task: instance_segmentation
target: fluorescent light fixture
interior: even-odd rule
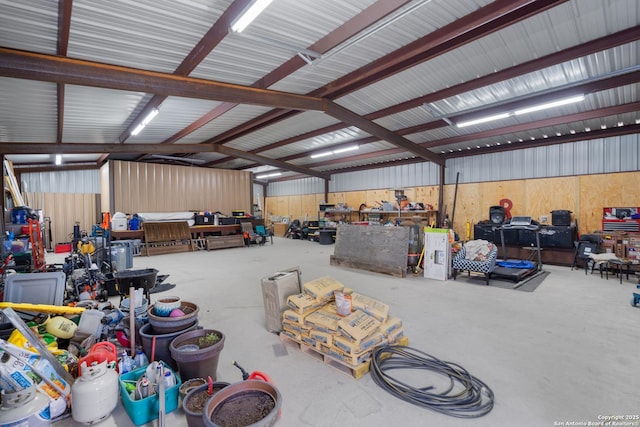
[[[338,154],[351,151],[354,151],[359,149],[359,146],[357,145],[353,146],[350,146],[342,148],[335,150],[333,150],[333,154]]]
[[[313,154],[309,157],[313,158],[319,158],[329,156],[333,154],[332,150],[327,152],[325,152]]]
[[[159,109],[153,108],[149,113],[143,120],[131,133],[132,136],[135,136],[140,133],[153,118],[159,113]]]
[[[477,119],[467,121],[458,123],[455,125],[459,128],[465,127],[477,124],[485,123],[491,121],[498,120],[506,118],[510,116],[510,113],[502,113],[494,115],[485,117],[484,117]]]
[[[276,173],[272,173],[266,174],[258,175],[254,178],[258,179],[262,179],[265,178],[274,177],[282,175],[282,173],[280,172],[274,172]]]
[[[351,145],[353,146],[349,146],[330,151],[323,152],[317,153],[310,155],[311,158],[317,158],[324,157],[336,154],[340,154],[346,152],[357,150],[359,149],[359,145]]]
[[[580,102],[584,100],[584,95],[575,96],[558,100],[529,107],[515,111],[514,115],[526,114],[532,112],[538,111],[568,104],[573,103]]]
[[[272,1],[273,0],[256,0],[231,26],[231,30],[234,32],[242,32]]]
[[[56,154],[55,159],[55,165],[59,166],[60,165],[62,164],[62,155],[60,154]]]
[[[477,119],[461,122],[456,125],[459,128],[484,123],[491,121],[503,119],[510,117],[512,115],[519,115],[551,108],[572,103],[580,102],[584,100],[584,95],[579,95],[546,103],[536,105],[518,110],[512,113],[508,112],[484,117]]]

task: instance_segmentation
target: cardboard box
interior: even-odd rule
[[[433,279],[446,281],[450,274],[450,263],[451,251],[449,239],[449,230],[443,229],[427,228],[425,235],[424,264],[424,277]]]
[[[288,308],[286,304],[288,296],[300,294],[301,290],[300,278],[298,272],[278,272],[273,275],[261,279],[261,284],[265,314],[265,325],[267,330],[273,332],[280,332],[282,329],[281,321],[283,312]]]
[[[375,333],[381,322],[361,310],[356,310],[348,316],[339,320],[338,325],[338,331],[344,336],[352,340],[355,344],[359,344],[366,338]]]
[[[353,309],[359,309],[363,311],[383,323],[387,318],[389,311],[389,306],[384,303],[364,295],[354,292],[351,295]]]
[[[331,277],[325,276],[306,283],[303,286],[304,292],[312,296],[318,300],[327,301],[333,299],[333,291],[341,291],[344,289],[344,285]]]
[[[288,228],[288,224],[282,223],[274,223],[273,226],[274,235],[278,237],[285,237],[286,232]]]
[[[287,298],[287,306],[295,311],[300,314],[308,314],[321,308],[325,304],[321,301],[318,301],[312,296],[305,293],[301,293],[296,295],[292,295]]]

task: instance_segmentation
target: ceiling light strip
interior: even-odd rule
[[[339,154],[352,151],[357,150],[359,149],[359,145],[352,145],[354,146],[349,146],[330,151],[323,152],[310,155],[311,158],[319,158],[337,154]]]
[[[131,132],[131,136],[135,136],[141,132],[151,121],[152,119],[156,117],[159,112],[158,108],[153,108],[149,113],[137,127]]]
[[[238,33],[243,31],[259,14],[263,12],[266,7],[273,1],[271,0],[256,0],[231,26],[231,31]]]
[[[560,106],[583,101],[586,95],[582,94],[580,95],[574,96],[532,106],[517,110],[514,112],[507,112],[493,115],[471,120],[460,122],[455,125],[459,128],[507,118],[513,115],[520,115],[552,108]]]

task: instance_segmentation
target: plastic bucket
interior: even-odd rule
[[[162,360],[175,371],[176,371],[178,367],[176,362],[172,357],[169,347],[171,342],[177,337],[182,334],[196,329],[198,325],[197,319],[192,325],[185,329],[171,333],[163,334],[157,334],[154,330],[151,324],[147,323],[139,330],[141,340],[144,352],[151,363],[152,359],[152,354],[153,336],[156,340],[155,349],[155,360],[157,361]]]

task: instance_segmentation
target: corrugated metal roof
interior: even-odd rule
[[[263,84],[261,80],[273,72],[270,89],[305,95],[321,87],[328,97],[315,105],[318,110],[280,116],[285,111],[262,105],[239,104],[193,130],[195,123],[221,106],[220,102],[182,96],[179,84],[196,86],[192,79],[166,80],[154,87],[159,95],[172,94],[160,106],[160,113],[137,137],[131,137],[124,131],[141,120],[140,115],[154,95],[140,90],[136,79],[127,79],[129,91],[75,85],[74,73],[54,77],[65,84],[62,142],[82,144],[116,142],[158,144],[173,136],[182,135],[176,144],[194,144],[214,141],[242,151],[257,152],[268,165],[270,159],[293,158],[290,163],[329,171],[378,164],[416,156],[392,139],[362,145],[357,154],[345,153],[328,160],[309,161],[308,152],[384,133],[345,115],[343,128],[302,139],[305,134],[339,123],[340,112],[323,113],[335,102],[358,115],[368,115],[482,77],[577,46],[609,36],[640,25],[640,6],[636,0],[570,0],[521,20],[515,18],[519,11],[505,12],[511,5],[487,0],[410,0],[386,17],[343,40],[334,31],[357,16],[350,26],[363,22],[373,9],[403,1],[347,0],[279,0],[272,3],[242,34],[225,34],[226,28],[218,28],[221,42],[197,65],[190,76],[243,85]],[[507,140],[526,140],[604,126],[637,125],[637,109],[582,121],[574,114],[638,102],[638,81],[620,79],[614,88],[589,93],[582,103],[461,129],[451,125],[407,134],[405,130],[473,111],[479,111],[510,100],[552,92],[564,86],[613,76],[639,63],[640,42],[628,36],[622,44],[578,58],[567,56],[556,64],[529,68],[527,74],[513,75],[496,83],[453,92],[422,107],[414,103],[385,117],[375,114],[375,124],[404,135],[404,142],[425,143],[467,134],[474,140],[433,148],[434,153],[454,151],[485,144],[493,147]],[[234,0],[159,0],[95,2],[88,0],[73,1],[67,56],[169,74],[185,59],[200,40],[234,4]],[[15,78],[0,73],[0,140],[8,142],[57,142],[57,84]],[[0,0],[0,46],[55,55],[58,43],[58,3],[42,0],[25,3]],[[472,14],[485,7],[477,18],[488,19],[495,11],[503,20],[516,19],[496,31],[475,21],[472,41],[459,45],[454,37],[464,32]],[[327,36],[338,45],[305,66],[296,51],[309,48]],[[215,162],[214,167],[242,168],[256,164],[253,160],[233,159],[218,153],[201,153],[193,156]],[[562,116],[569,116],[562,124],[515,132],[507,127]],[[109,85],[109,70],[93,67],[92,72],[106,78],[96,86]],[[488,138],[478,132],[505,128],[504,135]],[[413,53],[401,49],[416,40],[423,40]],[[293,139],[294,143],[267,150],[262,148]],[[285,70],[281,66],[293,58],[300,63]],[[224,92],[228,101],[227,85],[217,85],[215,90]],[[289,95],[268,93],[271,101]],[[367,66],[375,65],[376,74],[371,78]],[[433,48],[440,53],[431,55],[422,48]],[[86,159],[96,159],[96,153],[85,155]]]
[[[0,0],[0,36],[0,46],[11,47],[17,49],[28,50],[42,53],[57,54],[57,24],[58,7],[57,2],[46,0],[36,0],[24,2],[9,0]]]
[[[138,1],[116,0],[104,2],[96,2],[88,0],[74,0],[73,5],[73,21],[70,32],[68,56],[106,63],[163,72],[172,73],[199,40],[230,4],[231,0],[204,0],[196,2],[190,2],[167,0],[146,0]]]

